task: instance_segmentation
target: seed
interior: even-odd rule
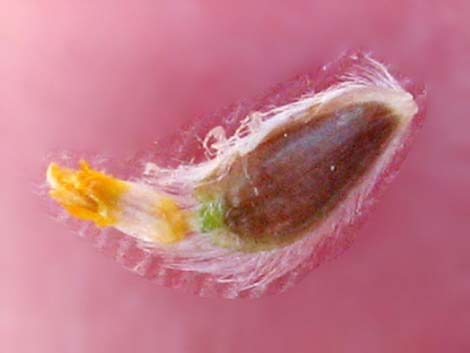
[[[253,151],[237,159],[222,180],[224,186],[223,201],[225,209],[224,222],[231,231],[243,239],[261,244],[274,245],[289,243],[306,233],[310,228],[323,219],[344,199],[374,163],[383,150],[398,125],[398,119],[388,107],[382,103],[369,102],[360,104],[352,104],[333,111],[285,126],[271,135]]]

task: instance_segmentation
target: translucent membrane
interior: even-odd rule
[[[64,209],[51,202],[51,208],[58,219],[70,225],[82,236],[130,270],[166,286],[182,288],[200,295],[232,298],[253,297],[284,291],[322,262],[337,255],[351,244],[358,224],[384,187],[395,175],[412,134],[420,124],[424,92],[405,79],[393,77],[384,65],[362,53],[350,53],[313,74],[305,75],[283,85],[262,99],[237,105],[233,109],[196,122],[173,145],[161,143],[160,155],[147,152],[120,165],[102,158],[62,153],[49,158],[62,166],[76,168],[78,158],[87,159],[92,167],[126,181],[124,190],[133,190],[126,195],[124,211],[118,203],[114,192],[104,194],[105,203],[90,201],[80,183],[79,208],[68,205],[69,209],[94,221],[100,206],[106,209],[98,217],[101,222],[110,207],[117,216],[113,218],[104,218],[113,228],[99,228],[91,223],[74,219]],[[69,196],[69,188],[55,193],[56,201]],[[198,156],[200,139],[206,159]],[[89,178],[82,175],[82,179],[90,186]],[[194,156],[193,162],[183,162]]]

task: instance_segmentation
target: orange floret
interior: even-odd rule
[[[50,164],[47,171],[47,180],[51,186],[50,195],[57,202],[73,216],[80,219],[93,221],[97,226],[110,226],[115,224],[120,214],[120,200],[122,196],[129,188],[128,183],[90,168],[87,162],[82,160],[78,170],[63,168],[54,163]]]

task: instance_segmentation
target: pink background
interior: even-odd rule
[[[75,1],[3,0],[0,4],[0,154],[2,165],[0,189],[0,280],[0,352],[166,352],[362,352],[470,352],[470,154],[469,122],[470,64],[470,4],[466,1],[343,1],[339,0],[266,2],[258,1]],[[398,177],[364,227],[353,247],[338,259],[315,270],[305,280],[285,294],[252,301],[231,301],[200,298],[157,286],[128,272],[47,217],[42,201],[31,192],[41,175],[46,152],[59,148],[101,152],[117,159],[126,158],[153,142],[175,132],[194,116],[203,116],[238,100],[255,96],[275,84],[330,61],[344,48],[367,47],[409,76],[428,85],[428,119]]]

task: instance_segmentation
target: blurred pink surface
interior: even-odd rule
[[[470,352],[470,130],[468,95],[470,91],[470,3],[463,1],[290,1],[279,5],[254,1],[221,2],[173,1],[158,2],[85,1],[4,1],[0,3],[0,152],[2,167],[0,190],[0,220],[4,228],[0,241],[0,352],[163,352],[168,353],[191,352]],[[34,183],[41,178],[44,155],[58,148],[104,153],[116,159],[127,158],[153,142],[174,133],[194,116],[203,116],[243,98],[259,94],[275,84],[330,61],[345,48],[365,46],[409,76],[428,85],[428,117],[401,172],[364,227],[353,247],[337,260],[324,264],[286,294],[253,301],[235,301],[204,299],[157,286],[130,273],[48,218],[40,199],[33,194]]]

